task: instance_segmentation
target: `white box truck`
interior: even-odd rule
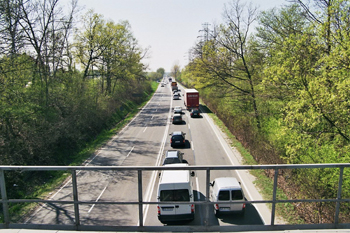
[[[195,209],[194,204],[184,204],[183,202],[193,202],[194,198],[192,186],[192,181],[191,177],[194,176],[194,172],[190,172],[189,170],[164,170],[160,175],[157,196],[157,200],[159,203],[157,207],[158,209],[158,218],[162,223],[175,222],[173,221],[194,220]],[[188,166],[188,164],[170,164],[164,166],[168,167],[181,167]],[[174,202],[173,204],[162,204],[162,202]],[[176,202],[181,202],[183,203],[178,205]]]

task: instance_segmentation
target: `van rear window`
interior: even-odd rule
[[[230,200],[230,192],[228,191],[220,191],[218,196],[218,200],[223,201]]]
[[[243,198],[243,194],[241,190],[233,190],[231,191],[232,199],[233,200],[242,200]]]
[[[190,201],[189,192],[187,189],[181,189],[179,190],[162,190],[160,193],[160,201]]]

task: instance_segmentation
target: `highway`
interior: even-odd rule
[[[188,161],[190,165],[240,165],[240,154],[228,145],[223,134],[206,114],[202,113],[202,118],[191,118],[188,111],[184,110],[183,118],[185,122],[181,125],[174,125],[170,122],[173,106],[183,106],[183,100],[172,100],[172,94],[169,84],[164,87],[159,86],[153,97],[134,119],[117,134],[90,159],[84,165],[89,166],[159,166],[162,161],[162,157],[165,151],[171,149],[169,133],[180,130],[186,133],[186,147],[177,149],[184,153],[184,159]],[[82,171],[77,174],[79,201],[138,201],[137,184],[137,172],[117,172],[113,171],[103,172]],[[81,225],[103,225],[134,226],[138,225],[138,205],[81,205],[79,208]],[[270,224],[271,213],[265,204],[247,205],[244,216],[236,215],[226,215],[216,218],[212,207],[210,211],[209,225],[257,225]],[[34,224],[74,224],[74,210],[73,205],[43,204],[24,222]],[[235,172],[225,171],[212,171],[210,180],[222,176],[235,176],[241,183],[248,200],[263,200],[253,183],[253,177],[246,171]],[[158,178],[158,172],[143,172],[143,195],[144,201],[156,201],[156,197]],[[193,179],[195,194],[195,200],[204,200],[206,191],[205,172],[198,171]],[[146,205],[144,209],[144,226],[162,226],[157,217],[157,205]],[[67,181],[61,188],[52,193],[51,200],[73,200],[71,180]],[[195,217],[193,221],[179,224],[198,225],[204,225],[204,207],[197,205]]]

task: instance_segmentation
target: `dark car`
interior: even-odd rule
[[[190,113],[190,115],[192,118],[197,117],[201,117],[199,109],[192,109]]]
[[[172,123],[175,124],[182,124],[183,122],[182,115],[178,113],[177,113],[173,115],[172,119]]]
[[[183,160],[183,153],[180,152],[176,150],[168,150],[167,152],[166,150],[165,157],[163,163],[163,165],[169,164],[180,163],[187,163],[187,161],[185,160]]]
[[[185,146],[185,137],[186,133],[184,133],[181,131],[175,131],[169,135],[171,135],[171,137],[170,141],[171,147],[176,147]]]

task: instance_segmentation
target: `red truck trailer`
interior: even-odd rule
[[[185,107],[188,109],[199,108],[199,94],[197,90],[193,89],[185,89],[184,100]]]

